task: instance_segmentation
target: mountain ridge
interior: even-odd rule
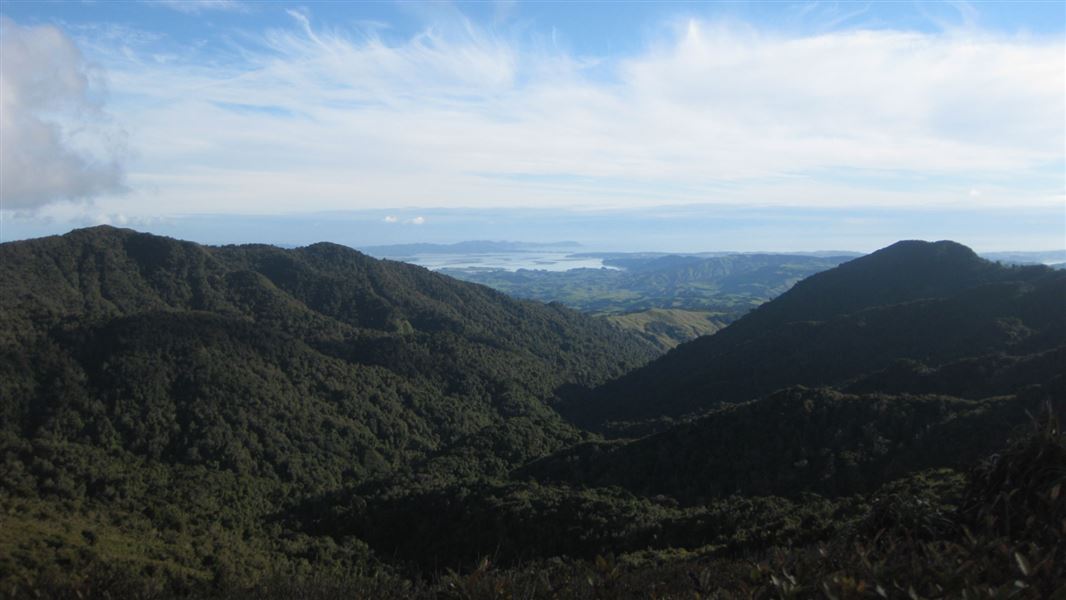
[[[569,439],[576,434],[545,406],[559,385],[600,380],[653,356],[654,347],[606,323],[561,307],[514,300],[485,287],[453,280],[416,266],[374,259],[349,248],[327,243],[292,250],[260,245],[211,247],[102,226],[52,238],[0,245],[0,272],[9,284],[0,293],[6,316],[0,331],[0,369],[4,374],[5,415],[24,432],[57,429],[76,439],[120,441],[138,453],[162,444],[150,454],[156,459],[183,460],[179,445],[210,444],[198,454],[237,464],[211,429],[216,425],[233,431],[229,435],[250,444],[249,423],[303,437],[317,415],[333,414],[338,401],[350,415],[339,420],[337,441],[375,465],[383,452],[393,466],[517,415],[547,421],[551,436]],[[289,406],[290,397],[304,397],[310,420],[290,428],[274,410],[248,412],[252,402]],[[331,474],[319,476],[325,482],[352,468],[337,456],[327,460]],[[279,437],[274,455],[293,454],[295,446]],[[284,458],[276,458],[269,476],[285,477]],[[227,396],[224,390],[258,390],[249,396]],[[207,417],[207,422],[182,408],[191,404]],[[142,412],[153,417],[140,423],[129,414]],[[378,422],[378,436],[363,421]]]

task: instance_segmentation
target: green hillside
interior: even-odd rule
[[[483,454],[481,463],[501,471],[578,439],[581,434],[547,407],[557,388],[603,381],[652,357],[654,346],[605,322],[560,307],[513,300],[488,288],[459,282],[410,265],[372,259],[344,247],[324,243],[289,251],[267,246],[207,247],[103,226],[58,237],[0,245],[0,302],[5,312],[0,334],[0,434],[7,471],[3,480],[5,505],[19,513],[27,500],[42,501],[76,524],[85,520],[93,531],[117,514],[155,528],[172,514],[182,523],[222,519],[227,534],[269,538],[262,520],[296,498],[400,471],[419,460],[460,449],[471,440],[502,428],[511,433]],[[170,544],[159,560],[171,568],[203,573],[202,565],[189,566]],[[263,549],[248,550],[242,569],[253,569]],[[207,490],[180,489],[203,476]],[[138,528],[114,533],[139,538]],[[231,494],[246,500],[217,504]]]
[[[544,482],[623,487],[643,496],[666,495],[687,503],[702,503],[712,498],[737,494],[752,496],[795,496],[809,491],[832,497],[871,492],[904,474],[935,468],[963,469],[999,448],[1014,429],[1027,423],[1027,413],[1038,413],[1045,402],[1057,402],[1065,387],[1060,376],[1052,386],[1031,386],[1021,394],[971,400],[945,395],[880,394],[850,395],[827,389],[789,388],[751,402],[725,408],[704,417],[634,441],[585,442],[533,463],[519,472]]]
[[[270,246],[210,247],[103,226],[0,248],[0,598],[473,598],[1001,598],[1047,598],[1066,593],[1065,439],[1056,419],[1065,409],[1066,277],[1043,267],[1009,268],[982,261],[957,244],[906,242],[814,276],[714,334],[689,341],[648,363],[672,337],[704,326],[706,315],[668,311],[617,317],[631,329],[554,304],[515,300],[488,288],[328,243],[287,250]]]

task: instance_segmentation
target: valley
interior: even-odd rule
[[[476,283],[328,243],[290,249],[262,245],[205,246],[123,229],[101,227],[0,245],[0,416],[0,593],[13,597],[497,598],[502,597],[690,597],[716,589],[731,596],[934,597],[1011,593],[1026,598],[1050,597],[1064,586],[1061,488],[1066,448],[1059,422],[1066,390],[1066,272],[1042,266],[1004,266],[951,242],[901,242],[862,257],[741,256],[606,258],[624,269],[556,274],[576,289],[640,289],[632,299],[606,299],[605,310],[517,299]],[[544,272],[482,274],[527,290],[557,290]],[[992,516],[1009,509],[1010,524]]]

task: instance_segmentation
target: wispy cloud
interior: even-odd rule
[[[1052,204],[1063,202],[1061,173],[1066,141],[1066,64],[1063,39],[985,34],[975,30],[922,33],[887,30],[845,30],[805,36],[767,33],[754,28],[696,20],[681,21],[643,51],[623,58],[579,56],[525,35],[484,28],[460,18],[430,27],[405,40],[382,37],[378,28],[340,29],[317,25],[312,11],[290,12],[292,26],[244,36],[229,59],[152,61],[148,50],[99,46],[98,59],[107,67],[140,156],[129,178],[137,194],[114,201],[115,211],[230,212],[277,213],[296,210],[452,206],[559,206],[610,207],[705,202],[787,205]],[[919,177],[924,185],[902,185]]]

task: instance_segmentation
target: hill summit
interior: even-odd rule
[[[981,259],[971,249],[953,242],[904,241],[808,277],[777,298],[762,305],[714,335],[683,344],[657,360],[585,395],[569,398],[559,409],[583,425],[602,428],[610,422],[627,423],[697,414],[727,403],[746,401],[789,385],[831,385],[886,367],[903,358],[934,366],[963,357],[994,353],[1027,353],[1052,349],[1066,331],[1066,315],[1060,304],[1066,285],[1066,274],[1041,266],[1005,266]]]

